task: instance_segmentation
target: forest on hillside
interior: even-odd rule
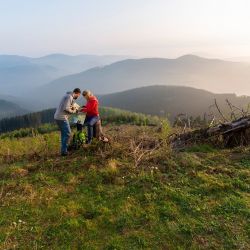
[[[0,134],[24,128],[34,128],[34,129],[38,128],[42,125],[47,124],[54,124],[54,117],[55,109],[50,109],[39,112],[36,112],[20,116],[9,118],[7,118],[0,120]],[[103,124],[109,123],[120,124],[148,125],[156,125],[160,123],[160,118],[156,116],[147,115],[113,108],[100,107],[100,113],[102,120]]]

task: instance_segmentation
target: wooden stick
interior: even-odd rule
[[[215,102],[215,106],[217,109],[222,118],[223,118],[224,122],[228,122],[228,121],[223,114],[220,109],[217,103],[217,100],[215,99],[214,98]]]

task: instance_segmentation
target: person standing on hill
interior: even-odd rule
[[[88,132],[87,144],[89,144],[92,142],[93,138],[94,137],[103,142],[108,143],[109,139],[105,137],[102,130],[101,121],[99,113],[99,104],[98,100],[89,90],[85,90],[82,94],[84,98],[85,98],[87,102],[85,106],[84,105],[80,111],[86,113],[86,117],[83,126],[87,126]]]
[[[72,91],[74,92],[67,92],[65,96],[62,98],[60,103],[54,115],[54,118],[61,132],[61,155],[63,156],[67,156],[68,154],[68,146],[71,133],[71,130],[68,118],[70,114],[72,114],[76,113],[76,110],[73,105],[75,100],[81,95],[81,89],[77,88]]]
[[[86,117],[84,123],[85,126],[87,126],[88,134],[87,144],[89,144],[91,143],[94,136],[94,128],[97,122],[100,121],[99,110],[99,104],[98,100],[89,90],[85,90],[82,94],[84,98],[85,98],[87,102],[85,106],[84,105],[80,111],[86,113]]]

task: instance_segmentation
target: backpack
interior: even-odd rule
[[[82,131],[78,131],[73,135],[72,146],[75,150],[76,150],[80,148],[80,147],[86,143],[86,134]]]

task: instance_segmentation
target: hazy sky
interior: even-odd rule
[[[209,56],[221,57],[250,56],[250,0],[244,0],[0,0],[0,54],[14,54],[36,56],[52,53],[85,54],[121,54],[141,56],[175,57],[183,54],[192,53]]]

